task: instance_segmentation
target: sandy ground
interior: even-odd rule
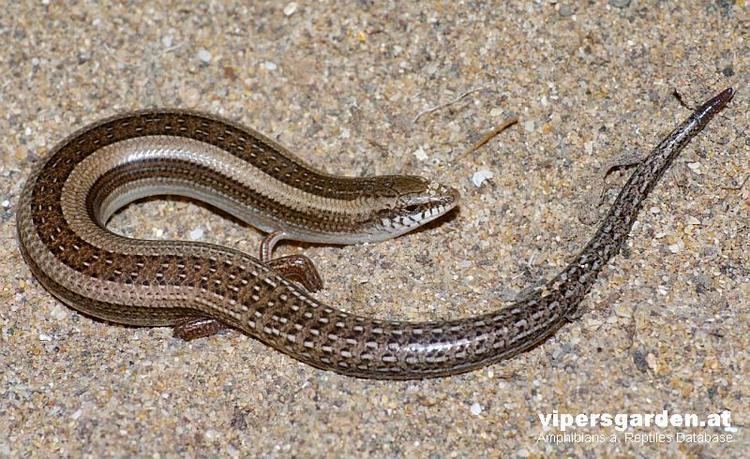
[[[750,173],[749,109],[750,7],[743,1],[652,2],[648,1],[553,2],[540,0],[487,3],[279,2],[3,2],[0,15],[0,235],[0,456],[210,456],[535,457],[540,455],[738,457],[748,450],[750,417],[750,257],[748,253],[750,184],[737,188]],[[283,244],[279,254],[304,252],[314,259],[327,283],[319,298],[344,309],[379,317],[418,320],[464,317],[504,306],[522,290],[554,275],[587,242],[606,207],[592,206],[603,189],[602,170],[624,157],[645,154],[689,112],[671,94],[677,89],[688,105],[696,105],[730,84],[739,90],[730,107],[693,141],[650,198],[624,253],[609,265],[583,305],[586,314],[539,347],[508,361],[458,377],[414,382],[363,381],[313,369],[234,331],[187,344],[172,337],[169,328],[131,329],[89,320],[55,300],[34,280],[20,255],[14,231],[18,193],[32,165],[75,128],[120,111],[156,106],[189,107],[227,116],[272,136],[313,165],[340,174],[414,173],[458,186],[463,199],[458,212],[423,231],[376,245],[335,247]],[[131,206],[113,218],[111,229],[133,237],[199,239],[254,252],[262,235],[187,201],[155,200]],[[661,412],[731,413],[731,428],[684,428],[544,427],[540,415]],[[464,151],[513,114],[521,121],[473,153]],[[716,443],[677,441],[680,433],[727,435],[733,440]],[[614,176],[607,183],[620,186],[625,178]],[[475,174],[492,177],[475,186]],[[617,189],[604,193],[610,203]]]

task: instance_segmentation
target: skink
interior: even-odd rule
[[[649,193],[686,144],[732,99],[734,92],[730,87],[702,105],[666,138],[636,168],[592,239],[562,272],[515,303],[479,316],[446,321],[414,323],[374,319],[350,314],[321,303],[265,260],[226,247],[194,242],[132,240],[113,234],[104,226],[111,213],[134,199],[155,194],[182,194],[211,203],[271,233],[265,252],[281,237],[316,242],[351,243],[388,239],[442,215],[457,204],[457,191],[413,176],[354,178],[332,176],[310,168],[273,141],[229,121],[190,112],[148,111],[112,118],[83,129],[56,147],[27,180],[18,206],[17,226],[22,252],[34,275],[56,297],[85,314],[118,323],[149,326],[172,326],[192,320],[212,319],[242,331],[278,350],[315,367],[364,378],[406,379],[454,375],[511,357],[543,341],[572,318],[603,267],[621,249]]]

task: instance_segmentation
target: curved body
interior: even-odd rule
[[[647,196],[681,150],[734,96],[731,87],[704,104],[652,151],[630,177],[595,235],[578,255],[560,274],[513,305],[475,317],[446,321],[417,323],[379,320],[346,313],[316,301],[306,291],[247,254],[221,246],[191,242],[133,240],[113,234],[103,227],[110,214],[130,200],[156,193],[181,193],[204,200],[256,223],[265,231],[281,229],[293,239],[343,243],[385,239],[395,234],[384,232],[385,227],[410,228],[408,220],[423,222],[455,205],[456,192],[412,177],[340,178],[309,169],[268,139],[224,121],[184,112],[148,112],[112,119],[85,129],[59,145],[29,178],[19,204],[17,222],[22,251],[34,274],[50,292],[77,310],[105,320],[132,325],[173,325],[185,317],[215,318],[303,362],[321,368],[359,377],[398,379],[421,378],[457,374],[511,357],[543,341],[575,315],[578,305],[590,289],[604,265],[619,252]],[[237,174],[240,160],[292,188],[276,183],[271,191],[256,194],[253,174]],[[185,162],[186,150],[204,158]],[[256,139],[237,150],[241,137]],[[326,216],[326,220],[309,221],[309,215]],[[406,214],[391,216],[397,206]],[[247,205],[244,194],[255,194]],[[264,151],[264,162],[257,157]]]

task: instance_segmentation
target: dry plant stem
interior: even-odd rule
[[[482,147],[491,140],[499,134],[514,124],[518,123],[518,117],[512,117],[502,122],[502,123],[483,135],[482,137],[469,148],[459,155],[453,160],[454,163],[461,159],[466,155],[472,153]]]
[[[424,110],[417,114],[413,120],[413,123],[417,123],[421,117],[426,115],[437,111],[450,106],[459,102],[468,96],[474,93],[486,89],[483,87],[479,87],[467,91],[461,94],[457,97],[450,101]]]

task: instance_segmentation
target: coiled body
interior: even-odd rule
[[[187,317],[215,318],[295,358],[316,367],[364,378],[405,379],[452,375],[490,364],[527,350],[550,336],[573,316],[604,265],[620,251],[644,201],[680,151],[734,96],[731,87],[704,104],[652,151],[630,177],[595,235],[578,255],[559,275],[515,304],[480,316],[447,321],[415,323],[381,320],[349,314],[316,301],[307,292],[252,256],[225,247],[193,242],[147,241],[119,237],[102,226],[111,212],[137,197],[169,191],[196,197],[257,222],[266,231],[282,229],[293,239],[345,242],[384,239],[394,234],[382,232],[385,227],[408,226],[407,218],[420,221],[440,215],[455,204],[456,192],[415,178],[338,179],[307,168],[284,154],[262,163],[235,149],[240,137],[254,134],[220,120],[177,112],[151,112],[110,120],[83,130],[61,144],[28,180],[20,201],[17,224],[22,251],[33,273],[50,292],[77,310],[105,320],[134,325],[172,325]],[[291,187],[284,192],[280,186],[265,194],[244,175],[239,186],[226,178],[237,168],[224,161],[243,161]],[[207,161],[185,161],[184,150],[196,147],[197,142],[212,146]],[[316,193],[322,199],[345,197],[351,207],[343,213],[330,201],[314,203],[302,193]],[[128,158],[108,150],[148,138],[149,148],[134,148]],[[386,200],[405,193],[404,214],[391,218],[388,213],[399,206]],[[271,142],[255,150],[285,152]],[[251,198],[251,205],[242,204],[243,193]],[[374,211],[360,209],[364,202]],[[294,196],[307,198],[301,205]]]

